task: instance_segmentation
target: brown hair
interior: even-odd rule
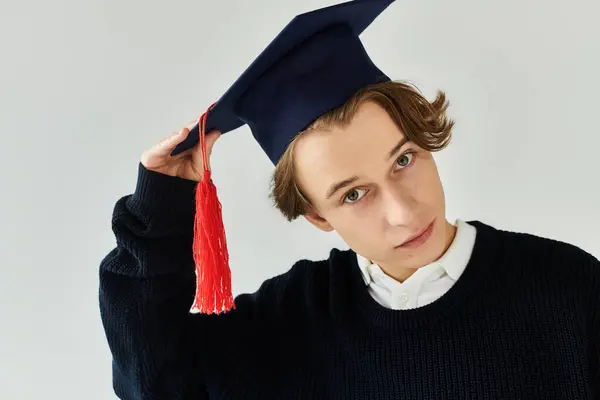
[[[389,81],[368,86],[360,90],[356,93],[341,106],[326,113],[313,122],[309,127],[294,138],[276,165],[271,182],[271,192],[269,196],[288,221],[292,221],[298,217],[307,213],[310,207],[310,202],[301,192],[296,181],[293,151],[298,137],[305,132],[336,126],[344,126],[349,124],[360,106],[367,101],[371,101],[383,107],[410,141],[425,150],[432,152],[440,151],[448,145],[451,137],[451,130],[455,123],[446,116],[446,111],[449,105],[444,92],[438,90],[436,98],[433,102],[429,102],[414,85],[405,82]]]

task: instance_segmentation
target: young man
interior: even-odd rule
[[[523,233],[503,231],[479,221],[446,221],[444,194],[432,153],[448,146],[453,123],[446,115],[447,102],[442,92],[430,103],[412,86],[386,79],[361,49],[356,33],[366,26],[355,18],[372,18],[390,2],[362,0],[318,11],[291,25],[263,54],[277,59],[270,64],[260,57],[209,114],[206,142],[207,155],[220,134],[243,125],[231,115],[249,124],[253,133],[275,165],[271,197],[287,219],[305,217],[320,230],[335,230],[350,245],[348,250],[333,249],[325,261],[300,260],[287,272],[264,282],[256,293],[237,296],[234,310],[220,315],[189,314],[196,280],[191,250],[194,227],[194,191],[203,174],[202,150],[187,126],[143,153],[135,192],[118,200],[112,222],[118,245],[100,264],[100,307],[113,362],[115,392],[122,399],[297,399],[551,398],[578,399],[600,398],[600,263],[591,255],[572,245]]]

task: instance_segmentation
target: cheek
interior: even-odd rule
[[[365,208],[361,209],[362,210],[343,207],[340,207],[329,211],[327,219],[337,232],[348,242],[352,242],[368,240],[369,237],[375,237],[375,234],[379,232],[380,226],[378,225],[380,218]]]
[[[364,219],[354,216],[350,217],[343,217],[334,225],[336,231],[339,235],[350,247],[363,254],[371,254],[381,247],[383,234],[381,227],[378,223],[378,219]]]
[[[349,211],[344,218],[344,234],[349,242],[359,249],[363,249],[367,253],[379,248],[385,242],[387,226],[387,221],[381,206],[378,206],[374,203],[359,210]]]
[[[410,182],[412,191],[419,202],[432,205],[436,205],[443,200],[443,192],[439,176],[434,163],[430,160],[422,160],[421,165],[417,168],[415,168],[413,176],[411,176]]]

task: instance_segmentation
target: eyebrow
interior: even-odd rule
[[[331,198],[337,191],[351,184],[360,178],[357,177],[359,176],[353,176],[351,177],[346,179],[342,181],[336,183],[332,185],[331,186],[327,194],[327,199]]]
[[[393,149],[389,152],[388,159],[392,158],[404,145],[410,141],[407,137],[403,137]]]
[[[332,184],[329,189],[327,193],[327,199],[331,198],[337,191],[353,183],[360,178],[357,176],[353,176],[342,181]],[[388,154],[388,159],[392,158],[405,144],[409,142],[409,140],[407,137],[403,137],[396,145]]]

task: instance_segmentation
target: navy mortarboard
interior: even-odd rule
[[[276,164],[293,138],[323,114],[341,105],[358,90],[368,85],[391,80],[371,60],[358,36],[395,0],[354,0],[305,13],[295,17],[260,54],[216,103],[204,114],[185,140],[172,151],[173,156],[195,146],[207,132],[218,130],[224,134],[247,124],[255,138],[271,161]],[[205,161],[205,173],[197,191],[197,211],[194,240],[194,254],[198,279],[196,297],[192,310],[207,313],[219,313],[233,308],[227,250],[219,202]]]

